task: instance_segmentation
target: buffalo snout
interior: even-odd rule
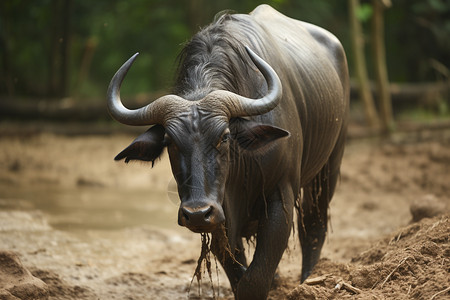
[[[225,217],[221,206],[213,202],[197,203],[193,201],[189,201],[180,205],[178,216],[178,224],[187,228],[194,232],[199,233],[211,232],[215,230],[217,226],[225,222]]]

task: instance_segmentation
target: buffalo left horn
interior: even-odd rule
[[[268,91],[266,95],[258,99],[253,99],[241,96],[228,91],[215,91],[217,97],[222,98],[229,111],[229,117],[248,116],[260,115],[268,112],[275,108],[281,100],[282,94],[282,85],[278,76],[271,66],[249,48],[246,46],[245,48],[248,54],[261,73],[262,73],[267,83]]]

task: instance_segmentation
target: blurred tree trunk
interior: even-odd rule
[[[70,55],[69,55],[71,35],[71,19],[73,4],[73,0],[66,0],[62,1],[54,0],[51,3],[52,7],[53,27],[51,35],[51,41],[49,63],[50,66],[49,71],[49,85],[48,92],[50,96],[64,97],[68,95],[69,71],[69,61]]]
[[[91,67],[93,57],[98,44],[98,40],[94,37],[91,37],[86,41],[79,71],[76,83],[74,87],[74,94],[76,97],[82,88],[84,83],[89,76],[89,74]]]
[[[200,29],[213,22],[215,16],[220,13],[224,8],[227,9],[231,7],[232,1],[228,0],[215,1],[205,0],[192,0],[188,1],[185,1],[187,6],[188,17],[188,24],[192,35],[198,32]]]
[[[1,61],[3,66],[3,70],[0,74],[0,80],[4,81],[6,91],[8,96],[10,97],[14,95],[14,81],[12,75],[12,69],[10,65],[10,55],[8,49],[7,41],[0,33],[0,47],[4,50],[0,52],[1,54]],[[1,91],[1,86],[0,89]]]
[[[371,93],[370,88],[365,60],[364,49],[364,38],[360,20],[358,19],[357,12],[360,8],[359,0],[349,0],[349,13],[351,29],[351,37],[355,69],[359,87],[359,93],[364,105],[365,115],[369,126],[373,128],[379,128],[379,121],[377,113]]]
[[[63,5],[62,16],[62,36],[61,59],[61,84],[59,92],[59,96],[64,97],[68,96],[69,92],[69,74],[70,54],[71,28],[71,19],[73,4],[73,0],[65,0]]]
[[[48,84],[47,93],[52,96],[57,95],[58,85],[58,75],[57,68],[58,62],[59,36],[59,28],[60,28],[58,20],[59,11],[58,6],[59,0],[53,0],[51,3],[51,13],[53,20],[53,25],[51,30],[50,47],[50,51],[48,59],[49,67]]]
[[[8,41],[9,41],[8,36],[9,29],[8,26],[10,23],[10,18],[11,18],[8,14],[4,14],[5,8],[5,3],[1,2],[0,5],[0,56],[1,54],[0,66],[3,66],[3,70],[0,70],[0,92],[2,88],[2,84],[4,84],[5,90],[8,96],[11,97],[14,95],[14,83],[13,72],[11,64],[11,60],[12,60],[10,48]]]
[[[187,1],[188,9],[188,24],[192,35],[199,31],[199,29],[207,23],[208,17],[208,13],[210,12],[211,4],[213,4],[209,1],[199,0],[191,0]]]
[[[372,46],[373,60],[376,79],[378,101],[380,105],[381,127],[384,133],[388,133],[394,129],[394,123],[393,118],[391,97],[388,76],[385,54],[384,31],[384,8],[391,5],[390,0],[372,0],[373,13],[372,20]]]

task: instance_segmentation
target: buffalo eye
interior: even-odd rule
[[[227,128],[223,133],[216,147],[217,148],[218,148],[222,145],[226,143],[230,140],[231,135],[230,134],[230,130]]]

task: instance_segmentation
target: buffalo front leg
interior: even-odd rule
[[[292,224],[293,198],[291,192],[287,198],[288,194],[287,189],[283,192],[279,189],[274,196],[266,199],[268,206],[263,208],[260,214],[257,236],[257,240],[255,252],[251,264],[238,283],[237,291],[235,295],[237,300],[258,299],[266,299],[270,290],[276,269],[287,246]]]
[[[231,249],[229,249],[228,240],[224,235],[222,230],[218,233],[213,234],[212,249],[211,249],[213,253],[218,259],[225,271],[228,278],[234,294],[236,292],[238,283],[241,278],[246,270],[247,266],[246,259],[243,246],[242,239],[237,240],[236,248],[233,254],[233,258],[231,255]]]

